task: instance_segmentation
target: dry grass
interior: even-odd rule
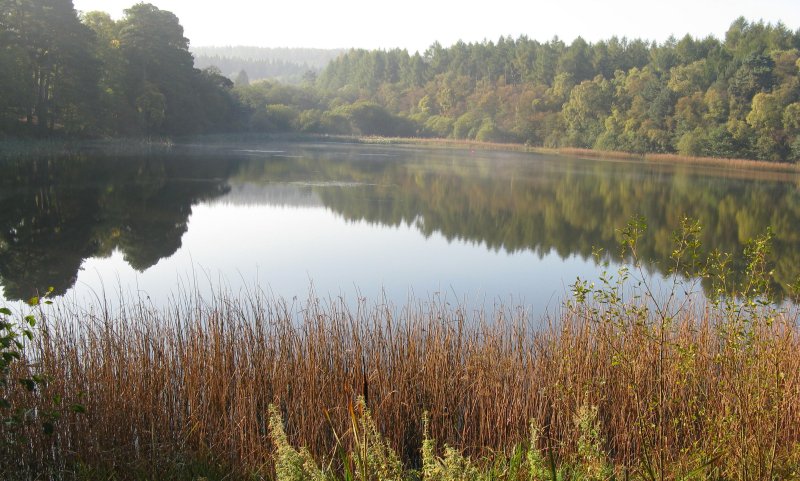
[[[676,154],[663,154],[649,153],[644,155],[644,159],[648,161],[678,163],[685,163],[707,165],[733,169],[777,171],[786,172],[800,172],[800,164],[796,163],[766,161],[762,160],[731,158],[703,157],[688,156]]]
[[[348,308],[343,302],[312,299],[298,306],[254,292],[240,297],[224,293],[207,300],[188,294],[165,313],[134,301],[112,313],[99,308],[53,307],[47,314],[47,328],[34,354],[52,379],[43,395],[28,399],[39,402],[57,392],[68,402],[82,401],[88,413],[60,420],[54,437],[34,436],[33,441],[9,449],[3,461],[26,459],[38,466],[74,466],[74,462],[116,467],[143,465],[156,472],[165,464],[199,456],[238,472],[272,473],[271,444],[268,439],[268,405],[280,406],[292,444],[308,447],[317,459],[332,458],[338,436],[348,433],[348,407],[359,394],[365,397],[379,429],[405,461],[419,462],[423,411],[429,411],[431,436],[474,455],[527,440],[531,418],[542,428],[540,445],[563,462],[575,458],[578,438],[573,419],[583,406],[598,406],[605,451],[615,465],[663,467],[674,472],[702,465],[728,474],[730,479],[767,479],[771,473],[797,466],[800,442],[800,338],[795,317],[735,319],[718,309],[687,306],[669,324],[643,322],[632,311],[613,314],[584,305],[565,309],[560,319],[540,325],[519,310],[500,310],[487,316],[435,301],[395,308],[384,303]]]
[[[616,151],[608,151],[578,148],[559,148],[558,153],[562,155],[570,155],[591,158],[603,158],[633,160],[679,164],[690,164],[740,170],[761,171],[772,171],[794,173],[800,172],[800,164],[794,163],[786,163],[747,159],[690,156],[675,154],[643,153],[645,154]]]

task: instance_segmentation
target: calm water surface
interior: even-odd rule
[[[182,144],[167,151],[107,154],[97,149],[74,155],[4,159],[0,165],[0,282],[6,300],[25,299],[38,290],[54,285],[56,293],[83,303],[102,296],[113,301],[120,295],[145,298],[159,307],[181,292],[197,289],[205,293],[222,288],[234,292],[258,288],[287,299],[305,299],[312,288],[318,296],[349,299],[385,297],[396,304],[438,296],[475,307],[523,305],[537,314],[558,310],[576,277],[596,279],[602,270],[592,255],[593,248],[604,248],[614,270],[620,229],[633,215],[644,215],[649,227],[640,247],[651,277],[658,283],[672,253],[671,235],[684,215],[700,219],[704,226],[703,248],[741,253],[745,242],[771,226],[775,233],[775,289],[779,294],[800,272],[800,199],[797,176],[622,161],[603,161],[533,154],[368,145],[277,143],[203,146]],[[733,265],[743,267],[740,254]]]

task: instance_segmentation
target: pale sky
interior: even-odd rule
[[[783,22],[791,31],[800,28],[800,2],[796,0],[502,0],[476,2],[472,0],[403,0],[392,2],[369,0],[289,0],[267,1],[229,0],[221,2],[194,0],[151,0],[152,5],[176,13],[192,46],[209,46],[242,45],[267,47],[376,48],[388,49],[397,47],[422,52],[436,40],[448,47],[460,39],[466,42],[495,41],[501,36],[510,35],[515,38],[523,34],[544,42],[556,35],[569,44],[578,35],[591,42],[614,36],[662,41],[672,34],[679,38],[688,33],[696,37],[704,37],[710,34],[721,38],[736,17],[742,16],[752,21]],[[73,0],[78,11],[104,10],[117,19],[136,0]]]

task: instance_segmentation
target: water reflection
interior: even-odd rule
[[[704,226],[703,247],[736,253],[734,266],[741,276],[743,244],[771,226],[774,232],[774,287],[780,294],[798,276],[800,265],[800,200],[796,177],[627,162],[595,161],[527,154],[437,150],[401,147],[316,144],[174,147],[169,152],[108,156],[98,152],[56,157],[5,159],[0,166],[0,279],[6,299],[22,299],[50,285],[62,294],[71,288],[85,259],[107,257],[118,251],[129,265],[142,273],[180,250],[194,206],[211,204],[220,209],[248,206],[290,207],[300,210],[325,208],[350,222],[389,228],[409,227],[428,237],[439,236],[507,256],[531,251],[540,259],[556,252],[561,259],[590,258],[594,246],[616,253],[620,228],[634,215],[644,215],[650,227],[639,249],[655,270],[665,270],[672,250],[672,233],[685,215],[700,219]],[[229,236],[222,241],[208,233],[209,249],[237,251],[247,244]],[[275,236],[286,236],[279,220],[257,217],[274,215],[265,209],[243,221],[266,223]],[[364,257],[355,252],[342,262],[353,270],[381,268],[364,265]],[[558,286],[571,282],[557,267],[547,267]],[[305,249],[317,249],[324,244],[324,231],[319,244],[294,242]],[[452,256],[467,256],[456,261],[468,263],[470,254],[453,249]],[[303,232],[314,231],[311,224]]]
[[[25,299],[51,286],[61,295],[74,285],[81,263],[89,257],[107,257],[118,248],[131,266],[141,271],[174,254],[180,247],[192,206],[201,201],[223,195],[228,189],[225,179],[230,175],[230,165],[209,159],[180,156],[138,157],[134,158],[75,155],[74,156],[6,162],[0,169],[2,192],[0,196],[0,276],[6,299]]]

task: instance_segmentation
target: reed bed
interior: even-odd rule
[[[776,162],[760,160],[732,158],[692,156],[668,153],[637,153],[618,151],[609,151],[580,148],[558,148],[557,152],[562,155],[569,155],[593,158],[603,158],[633,160],[642,160],[652,162],[658,162],[680,164],[689,164],[750,171],[773,171],[791,173],[800,172],[800,164],[796,163]]]
[[[660,163],[687,164],[750,172],[775,172],[789,174],[795,174],[800,172],[800,164],[796,163],[735,158],[692,156],[673,153],[642,153],[570,147],[550,148],[510,142],[491,142],[462,139],[430,138],[367,137],[329,136],[322,139],[335,139],[370,144],[415,144],[438,148],[454,148],[488,150],[515,152],[532,152],[542,154],[582,157],[586,158],[599,159],[632,160]]]
[[[438,138],[355,137],[329,137],[347,141],[370,144],[403,145],[403,144],[422,145],[429,148],[450,149],[463,149],[497,151],[535,153],[539,154],[580,157],[588,159],[607,159],[696,166],[718,169],[728,175],[740,176],[744,178],[755,175],[763,176],[771,174],[773,179],[794,179],[800,170],[800,163],[781,162],[736,158],[690,156],[673,153],[641,153],[567,147],[551,148],[524,144]]]
[[[656,470],[664,480],[696,469],[718,473],[716,479],[775,479],[800,466],[800,338],[795,314],[766,309],[743,316],[713,305],[685,304],[668,319],[642,316],[642,309],[614,310],[601,303],[569,303],[555,319],[533,320],[522,309],[500,308],[491,313],[475,312],[435,299],[399,306],[363,301],[352,307],[340,299],[288,303],[259,292],[240,294],[220,292],[208,299],[187,292],[167,310],[156,309],[139,300],[113,309],[57,303],[43,310],[44,328],[28,355],[29,367],[44,370],[51,380],[40,390],[16,400],[47,410],[57,394],[62,405],[80,402],[87,412],[62,416],[50,437],[29,426],[25,443],[8,444],[0,459],[4,472],[36,479],[54,478],[86,466],[124,473],[144,469],[152,479],[162,479],[168,467],[200,459],[227,472],[263,478],[274,477],[273,446],[269,439],[269,404],[279,407],[292,445],[308,447],[316,460],[335,460],[336,450],[352,443],[349,407],[363,396],[379,431],[409,467],[419,466],[424,413],[428,413],[431,437],[475,457],[504,451],[529,438],[531,422],[540,427],[539,447],[555,463],[570,463],[580,454],[576,418],[589,406],[597,409],[602,450],[610,465],[640,473]]]

